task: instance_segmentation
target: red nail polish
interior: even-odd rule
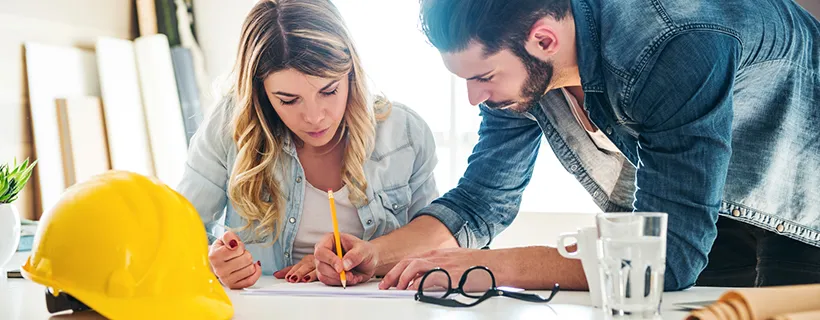
[[[294,275],[293,274],[290,278],[290,279],[292,282],[296,282],[298,281],[298,277]]]
[[[258,266],[262,267],[261,266],[261,261],[257,261]]]
[[[236,247],[237,247],[238,244],[236,240],[231,240],[229,243],[230,248],[232,249]]]
[[[306,276],[303,278],[303,282],[308,282],[310,280],[310,276]]]

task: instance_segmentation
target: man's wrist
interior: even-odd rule
[[[383,272],[385,273],[393,266],[386,266],[386,261],[389,261],[391,252],[388,247],[386,247],[384,241],[377,241],[380,239],[374,239],[371,243],[373,246],[373,255],[374,263],[376,271],[376,275],[382,275],[381,270],[387,268],[388,270]]]
[[[562,288],[573,289],[586,289],[586,283],[582,268],[579,260],[562,258],[555,248],[543,246],[524,247],[498,250],[504,254],[494,256],[489,260],[484,259],[493,265],[491,269],[496,277],[497,285],[511,286],[525,289],[546,290],[551,289],[555,283],[559,283]]]
[[[370,241],[374,248],[374,255],[377,260],[377,275],[382,275],[388,272],[395,264],[408,257],[416,255],[436,249],[444,248],[457,247],[458,243],[443,223],[434,217],[430,216],[421,216],[414,219],[406,225],[386,235]]]

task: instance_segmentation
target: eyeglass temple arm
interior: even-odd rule
[[[550,294],[547,298],[542,297],[541,295],[528,293],[523,293],[506,291],[502,291],[504,296],[506,296],[530,302],[546,302],[551,301],[558,292],[560,288],[558,284],[555,284]]]

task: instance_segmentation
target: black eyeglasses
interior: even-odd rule
[[[530,302],[541,303],[550,302],[559,290],[559,285],[556,283],[552,290],[550,296],[545,298],[537,294],[521,293],[497,288],[494,275],[487,267],[481,266],[475,266],[466,270],[463,274],[460,280],[457,288],[452,288],[452,284],[450,275],[446,270],[439,268],[432,269],[424,274],[419,284],[419,288],[415,296],[415,300],[427,303],[450,307],[472,307],[492,297],[499,296],[504,296],[516,299]],[[438,291],[428,288],[425,292],[424,285],[426,280],[432,275],[440,276],[438,275],[446,276],[446,290],[442,291]],[[447,298],[453,294],[459,294],[476,300],[470,303],[464,303],[457,300]],[[465,284],[467,284],[468,278],[471,282],[471,286],[479,288],[486,287],[487,289],[482,293],[464,291]]]

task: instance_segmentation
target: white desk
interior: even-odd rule
[[[229,290],[228,293],[234,305],[236,319],[295,319],[348,320],[459,319],[604,319],[601,310],[589,307],[589,293],[581,292],[560,291],[550,304],[534,304],[503,297],[494,297],[472,308],[458,309],[442,307],[417,302],[412,299],[387,299],[259,296],[239,295],[240,291]],[[48,319],[52,316],[46,310],[44,296],[44,287],[24,279],[5,279],[5,273],[0,278],[0,319]],[[682,292],[664,293],[663,319],[684,319],[687,312],[675,310],[674,303],[717,299],[725,290],[720,288],[695,288]],[[59,314],[53,319],[100,319],[100,315],[93,314]],[[272,284],[279,280],[264,276],[256,285],[261,286]],[[11,263],[19,263],[24,260],[27,254],[18,254]]]

